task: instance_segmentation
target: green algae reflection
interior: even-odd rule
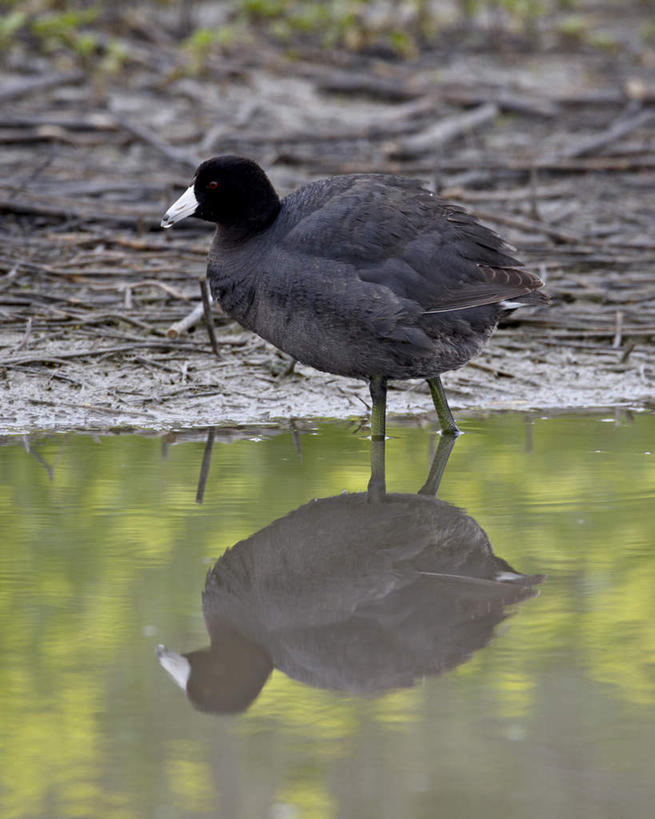
[[[540,595],[505,622],[493,642],[455,670],[416,686],[367,700],[309,687],[276,672],[244,716],[225,718],[197,714],[157,665],[153,647],[160,641],[188,650],[207,640],[199,601],[207,570],[226,549],[313,498],[363,490],[368,478],[368,440],[347,425],[323,425],[300,435],[300,456],[288,431],[216,443],[202,506],[194,500],[203,447],[202,435],[174,443],[157,436],[59,436],[5,441],[0,462],[0,714],[0,814],[4,817],[158,817],[517,816],[649,816],[653,798],[652,755],[655,726],[655,453],[655,417],[640,415],[536,417],[507,415],[469,421],[448,466],[439,497],[465,510],[485,531],[498,555],[524,573],[549,575]],[[389,492],[415,492],[424,480],[433,443],[428,428],[391,424],[387,455]]]

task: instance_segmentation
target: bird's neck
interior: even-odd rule
[[[227,248],[236,245],[241,245],[270,227],[277,218],[281,208],[281,202],[273,190],[273,195],[258,203],[257,209],[249,208],[247,216],[223,221],[217,224],[217,237],[220,244]]]

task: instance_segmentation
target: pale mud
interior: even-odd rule
[[[33,372],[20,369],[5,370],[0,397],[0,434],[52,431],[130,428],[162,430],[250,424],[287,423],[296,419],[343,418],[367,419],[370,400],[366,383],[323,373],[298,364],[290,375],[283,372],[289,361],[271,346],[245,331],[235,330],[244,345],[221,348],[221,359],[200,353],[167,359],[167,370],[126,360],[68,361],[63,372],[70,381],[61,380],[62,368],[53,368],[51,376],[44,376],[42,366]],[[653,367],[645,364],[622,372],[617,353],[617,373],[607,369],[607,359],[600,370],[593,354],[551,348],[545,356],[537,343],[531,345],[526,334],[514,332],[511,341],[521,340],[526,347],[510,353],[492,339],[482,355],[461,369],[442,376],[454,415],[496,411],[557,411],[615,407],[652,408],[655,380]],[[431,398],[423,381],[394,381],[388,394],[389,415],[417,415],[435,421]],[[46,341],[39,345],[39,354],[56,357],[60,344]],[[65,351],[71,353],[76,348],[67,341]]]
[[[81,429],[178,429],[291,422],[295,419],[336,418],[368,419],[370,400],[366,384],[299,366],[284,376],[289,360],[259,338],[219,319],[220,360],[211,354],[203,327],[163,350],[155,342],[198,301],[197,282],[212,235],[191,226],[162,235],[156,227],[165,209],[189,182],[194,161],[173,161],[156,146],[116,127],[81,134],[61,124],[62,111],[73,122],[92,114],[106,123],[114,110],[187,154],[241,152],[261,162],[282,194],[313,178],[348,170],[374,169],[414,175],[465,205],[512,242],[529,268],[546,277],[552,305],[539,314],[524,309],[493,337],[480,357],[442,380],[457,418],[495,411],[557,412],[610,407],[651,408],[655,407],[655,299],[653,295],[655,150],[652,121],[581,156],[590,168],[544,170],[534,179],[510,169],[513,161],[577,155],[575,147],[608,133],[638,106],[653,106],[655,55],[642,41],[616,51],[566,48],[542,53],[434,52],[406,65],[402,63],[352,62],[355,74],[419,88],[429,106],[420,114],[414,101],[397,103],[350,94],[326,94],[318,81],[332,76],[333,65],[309,59],[292,62],[249,58],[235,77],[182,77],[161,89],[159,71],[131,69],[129,82],[116,81],[101,96],[89,81],[12,101],[7,114],[32,123],[23,143],[10,133],[0,155],[0,215],[0,380],[0,434]],[[500,111],[493,123],[413,161],[391,161],[387,150],[404,122],[412,135],[471,107],[456,99],[458,91],[482,99],[508,94],[529,105],[527,113]],[[434,419],[433,403],[423,382],[392,382],[388,414]],[[161,287],[144,288],[144,280],[156,278],[174,294],[163,298]],[[135,288],[134,307],[124,305],[122,286]],[[39,122],[60,122],[44,136]],[[99,311],[119,316],[95,324]],[[114,345],[123,352],[95,354]]]

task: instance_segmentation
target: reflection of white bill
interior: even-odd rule
[[[156,648],[156,654],[162,667],[168,672],[182,690],[186,690],[187,681],[190,675],[191,669],[190,663],[183,655],[170,651],[163,645],[160,644]]]

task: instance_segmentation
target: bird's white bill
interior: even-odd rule
[[[156,653],[161,665],[170,675],[181,689],[186,691],[186,686],[190,675],[191,669],[190,663],[184,656],[168,650],[161,644],[156,647]]]
[[[171,206],[165,214],[161,222],[161,228],[168,228],[177,222],[193,214],[198,207],[198,203],[194,191],[194,187],[192,184]]]

